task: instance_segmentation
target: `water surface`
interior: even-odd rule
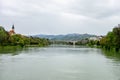
[[[52,46],[48,47],[40,48],[37,47],[25,48],[21,50],[15,51],[15,55],[12,55],[8,50],[7,54],[4,54],[4,52],[0,52],[0,80],[120,80],[120,55],[115,53],[113,53],[113,56],[111,53],[107,53],[101,50],[102,49],[90,48],[82,47],[64,46]]]

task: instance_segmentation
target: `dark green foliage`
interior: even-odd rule
[[[108,32],[108,33],[105,37],[100,40],[100,45],[104,48],[108,50],[115,49],[117,51],[119,51],[120,49],[120,27],[116,27],[114,28],[113,28],[112,32]]]
[[[45,46],[50,44],[48,39],[41,38],[35,37],[31,37],[33,36],[29,37],[29,41],[30,39],[29,44],[32,45]]]
[[[44,46],[49,45],[49,40],[48,39],[44,39],[35,37],[29,37],[19,34],[9,35],[8,32],[7,33],[3,27],[0,27],[0,46],[9,46],[7,45],[14,46],[19,46],[23,47],[24,46],[33,45],[38,46],[36,45],[40,46]]]
[[[10,41],[11,45],[15,45],[13,46],[20,45],[22,48],[25,44],[24,41],[25,43],[24,38],[22,35],[18,34],[17,34],[15,35],[10,36]]]
[[[114,41],[115,43],[114,44],[117,51],[120,50],[120,27],[116,27],[113,29],[114,37]]]
[[[9,35],[8,34],[2,26],[0,26],[0,45],[5,45],[7,42]]]

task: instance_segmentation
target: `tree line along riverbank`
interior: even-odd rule
[[[48,40],[50,39],[48,39],[42,38],[29,36],[25,36],[20,34],[16,34],[14,30],[14,25],[13,25],[11,30],[10,31],[6,31],[1,25],[0,28],[0,46],[22,46],[20,47],[27,46],[46,46],[50,44],[54,44]],[[98,40],[90,40],[87,38],[76,42],[75,45],[81,45],[94,47],[98,47],[108,50],[113,50],[119,52],[120,52],[120,23],[119,25],[113,28],[112,31],[109,32],[105,35],[107,36],[102,36],[102,38]],[[54,40],[54,43],[60,44],[64,44],[73,45],[73,43],[64,41],[57,41],[55,42]]]
[[[120,53],[120,24],[117,24],[119,25],[115,27],[111,30],[113,31],[108,32],[107,35],[100,40],[100,45],[101,47],[106,49],[109,50],[113,50],[113,49],[118,52],[119,51]]]
[[[9,31],[7,31],[3,28],[5,27],[0,26],[0,46],[22,46],[20,47],[29,46],[45,46],[49,45],[49,40],[47,39],[35,37],[22,35],[20,34],[16,34],[14,31],[14,25],[13,25],[11,30]]]
[[[113,50],[119,52],[120,52],[120,23],[119,25],[113,28],[112,31],[108,32],[105,36],[97,36],[98,39],[95,39],[85,38],[81,40],[75,41],[76,42],[72,41],[74,42],[70,41],[51,41],[52,44],[60,44],[75,45],[80,45],[92,47],[96,47],[101,48],[107,50]]]
[[[111,32],[110,30],[105,36],[102,36],[102,38],[98,40],[93,40],[85,39],[87,40],[86,43],[83,44],[84,45],[85,45],[93,47],[98,47],[109,51],[113,51],[120,52],[120,24],[117,25],[119,26],[114,27]],[[81,44],[80,42],[75,43],[77,44]]]

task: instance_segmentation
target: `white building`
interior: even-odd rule
[[[95,40],[100,41],[101,38],[102,40],[102,36],[97,36],[95,37],[90,37],[89,40],[90,40],[97,41]]]

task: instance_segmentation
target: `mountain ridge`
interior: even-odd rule
[[[67,40],[72,41],[77,41],[88,38],[93,37],[97,36],[96,35],[88,34],[83,34],[74,33],[70,34],[64,34],[54,35],[50,35],[42,34],[34,35],[33,37],[46,38],[51,40],[60,41],[69,41]]]

